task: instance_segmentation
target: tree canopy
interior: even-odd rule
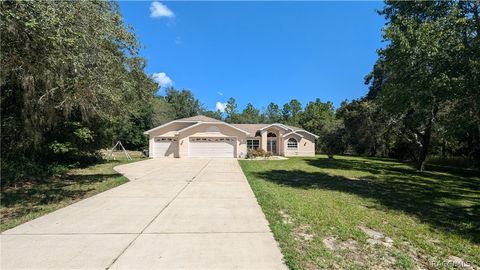
[[[116,129],[111,126],[133,122],[148,109],[137,106],[149,101],[158,86],[143,72],[146,64],[144,59],[138,56],[139,45],[132,30],[125,27],[118,6],[115,2],[88,1],[84,2],[28,2],[0,1],[1,60],[2,70],[0,79],[1,93],[1,110],[2,174],[8,178],[20,177],[26,172],[34,170],[36,163],[49,164],[62,158],[71,158],[83,153],[91,152],[111,142],[115,135]]]
[[[388,41],[388,45],[379,51],[379,60],[367,81],[372,80],[369,97],[376,97],[382,109],[389,115],[390,119],[400,130],[401,139],[408,144],[413,159],[417,161],[417,168],[423,171],[426,158],[430,150],[433,137],[439,135],[438,130],[445,128],[439,126],[441,118],[452,117],[459,112],[454,109],[459,105],[463,107],[467,98],[472,106],[471,116],[477,115],[478,94],[479,84],[476,67],[480,54],[473,55],[471,51],[478,43],[478,2],[434,1],[409,3],[393,1],[387,1],[384,9],[380,13],[388,20],[384,32],[384,38]],[[470,72],[461,67],[465,65],[472,67]],[[477,80],[475,88],[473,81]],[[478,145],[478,130],[476,137]]]

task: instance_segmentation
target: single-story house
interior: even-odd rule
[[[315,156],[315,140],[319,136],[300,128],[277,123],[271,124],[231,124],[212,118],[201,115],[170,121],[169,122],[147,131],[143,133],[149,136],[149,157],[226,157],[245,158],[247,153],[247,149],[261,149],[270,152],[274,155],[289,156]]]

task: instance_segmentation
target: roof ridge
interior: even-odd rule
[[[224,122],[224,121],[210,117],[207,116],[202,114],[199,114],[194,116],[182,118],[174,120],[172,121],[184,121],[201,122]]]

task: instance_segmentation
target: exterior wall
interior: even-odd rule
[[[235,157],[245,157],[247,152],[246,141],[246,135],[245,133],[228,126],[224,124],[203,124],[196,126],[182,132],[178,135],[179,153],[179,157],[188,157],[189,147],[189,137],[233,137],[237,138],[237,145],[236,150]],[[212,132],[211,129],[212,126],[218,128],[218,132]]]
[[[268,132],[265,130],[261,132],[260,149],[263,149],[261,150],[267,151],[267,136]]]
[[[314,156],[315,154],[315,137],[306,133],[304,137],[299,136],[292,134],[287,136],[284,139],[283,145],[284,149],[284,155],[287,156]],[[297,141],[297,149],[293,150],[288,149],[287,147],[288,139],[290,138],[295,138]]]
[[[278,143],[277,147],[278,155],[284,156],[285,154],[284,139],[282,135],[278,138],[277,145]]]
[[[157,137],[174,137],[175,132],[181,129],[185,128],[194,124],[193,122],[175,122],[153,131],[149,134],[149,157],[153,157],[154,153],[153,154],[154,144],[154,138]],[[177,150],[173,157],[179,157],[178,152],[178,150]]]

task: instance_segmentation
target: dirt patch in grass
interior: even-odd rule
[[[355,265],[356,267],[370,269],[399,269],[396,265],[396,258],[390,253],[376,247],[374,247],[368,244],[364,245],[353,239],[349,239],[345,241],[340,241],[334,236],[328,236],[322,240],[322,241],[326,248],[330,250],[338,260],[343,262],[343,264],[336,264],[331,268],[340,269],[344,269],[348,265]]]
[[[290,215],[288,215],[284,209],[281,210],[277,212],[281,215],[282,221],[284,224],[292,224],[294,220],[293,219]]]
[[[478,267],[474,267],[471,263],[467,262],[462,258],[455,256],[449,256],[447,263],[448,266],[452,266],[456,268],[470,270],[476,270],[480,269]]]
[[[359,228],[369,237],[366,242],[372,245],[379,245],[379,244],[383,245],[388,248],[391,248],[393,245],[393,239],[387,236],[380,232],[364,226],[359,226]]]
[[[335,250],[349,250],[353,251],[357,249],[358,244],[356,240],[350,239],[346,241],[341,242],[337,241],[337,238],[333,236],[328,236],[322,240],[323,244],[330,250],[334,251]]]
[[[296,227],[295,227],[294,231],[295,239],[300,240],[298,241],[308,242],[313,240],[315,236],[313,233],[309,232],[310,230],[310,226],[306,224],[302,224]]]
[[[322,241],[325,246],[326,247],[331,250],[336,250],[337,248],[337,240],[334,236],[331,236],[324,238]]]

